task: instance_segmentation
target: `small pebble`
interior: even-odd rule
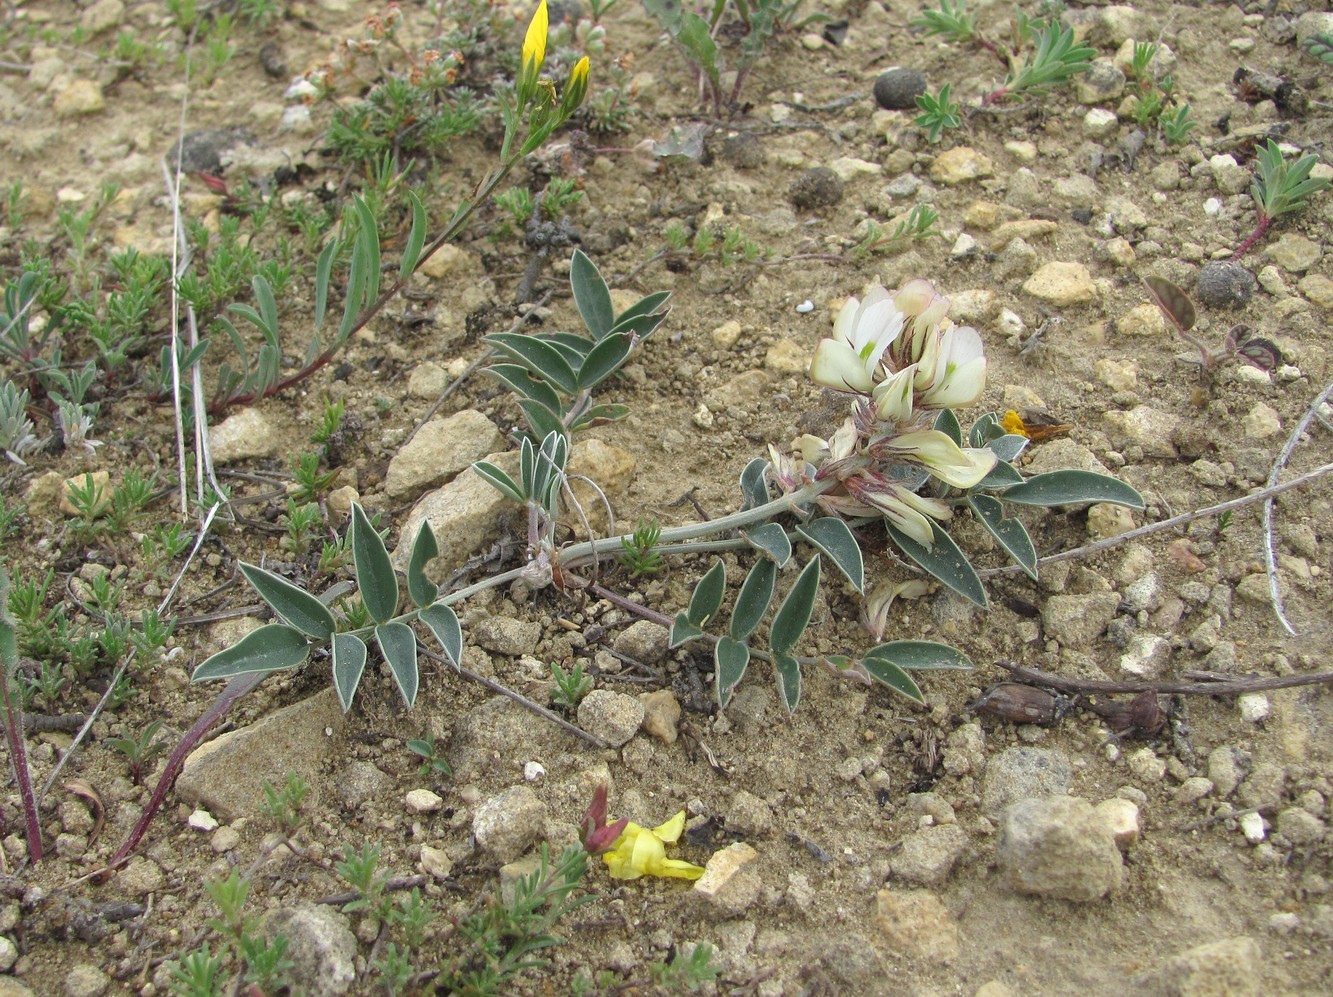
[[[1199,270],[1195,284],[1195,296],[1199,303],[1211,308],[1235,307],[1245,304],[1251,296],[1256,286],[1256,280],[1253,274],[1241,264],[1229,261],[1215,261],[1207,264]]]
[[[536,761],[528,761],[524,767],[524,777],[527,782],[536,782],[544,778],[546,774],[546,770],[542,764]]]
[[[1248,723],[1257,724],[1267,719],[1271,711],[1271,705],[1266,695],[1258,692],[1252,692],[1243,694],[1237,697],[1237,708],[1242,720]]]
[[[1265,835],[1264,820],[1260,814],[1251,812],[1243,815],[1239,818],[1239,824],[1242,832],[1249,843],[1256,844],[1264,840]]]
[[[405,797],[405,805],[409,813],[418,814],[433,812],[442,808],[444,800],[437,794],[427,789],[415,789],[408,792]]]
[[[927,81],[925,75],[916,69],[901,67],[893,67],[880,74],[873,86],[873,94],[878,104],[883,108],[889,110],[909,110],[916,108],[916,98],[927,90]]]

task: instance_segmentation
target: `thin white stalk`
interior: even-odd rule
[[[1277,572],[1275,544],[1273,529],[1273,514],[1274,498],[1270,494],[1264,501],[1262,518],[1265,542],[1264,551],[1270,599],[1274,612],[1286,631],[1293,636],[1299,636],[1298,632],[1288,620],[1284,611]],[[1333,393],[1333,383],[1330,383],[1319,395],[1307,410],[1303,418],[1292,431],[1271,470],[1266,486],[1271,489],[1276,485],[1278,476],[1289,460],[1297,442],[1318,415],[1320,409]]]

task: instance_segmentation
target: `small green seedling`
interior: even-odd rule
[[[622,539],[622,551],[619,557],[633,577],[658,574],[666,565],[659,552],[655,550],[661,535],[661,525],[654,519],[650,524],[640,519],[633,534],[629,537]]]
[[[452,770],[441,750],[434,735],[429,734],[423,739],[413,739],[408,741],[406,746],[410,751],[424,759],[423,763],[417,771],[420,776],[427,776],[433,773],[448,776],[452,776]]]
[[[271,818],[287,838],[294,835],[301,822],[300,811],[311,790],[309,783],[295,771],[289,771],[281,790],[265,779],[263,786],[265,800],[261,805],[261,811]]]
[[[1036,39],[1036,49],[1028,55],[1020,67],[1012,68],[1002,87],[983,97],[983,106],[989,106],[1008,96],[1019,93],[1039,94],[1089,69],[1096,50],[1075,40],[1073,29],[1053,21],[1045,24]]]
[[[163,723],[160,718],[148,724],[137,738],[131,737],[116,737],[107,739],[107,746],[124,754],[128,762],[131,779],[137,785],[142,785],[146,767],[150,761],[164,750],[164,746],[154,740]]]
[[[572,668],[567,671],[553,661],[550,666],[555,687],[552,693],[552,699],[558,705],[574,710],[586,695],[592,691],[594,683],[591,677],[584,674],[582,662],[576,662]]]
[[[1232,258],[1239,259],[1265,235],[1277,217],[1303,209],[1310,195],[1328,188],[1331,182],[1323,177],[1311,178],[1309,174],[1319,159],[1313,154],[1303,155],[1293,162],[1287,162],[1276,142],[1270,139],[1257,155],[1257,172],[1250,191],[1257,205],[1257,226],[1235,252]]]
[[[916,105],[924,112],[913,120],[918,127],[926,129],[928,142],[937,142],[943,130],[961,126],[961,105],[951,99],[951,84],[944,84],[936,95],[922,94],[916,97]]]

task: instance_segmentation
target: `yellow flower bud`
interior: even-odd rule
[[[544,61],[549,26],[547,0],[541,0],[526,32],[522,55],[522,72],[525,77],[530,76],[535,79]]]
[[[575,64],[570,73],[562,95],[560,114],[561,119],[567,119],[582,103],[588,90],[589,62],[588,56],[584,56]]]

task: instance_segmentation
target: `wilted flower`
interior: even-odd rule
[[[594,792],[593,800],[585,812],[580,828],[580,839],[589,855],[600,855],[613,846],[629,824],[628,817],[607,825],[607,788],[605,784],[599,784]]]
[[[702,867],[680,860],[666,858],[665,846],[677,842],[684,829],[686,815],[683,809],[671,819],[655,828],[648,829],[631,822],[626,823],[624,831],[616,841],[612,850],[602,855],[610,875],[617,879],[632,880],[646,875],[671,878],[698,879],[705,871]]]

